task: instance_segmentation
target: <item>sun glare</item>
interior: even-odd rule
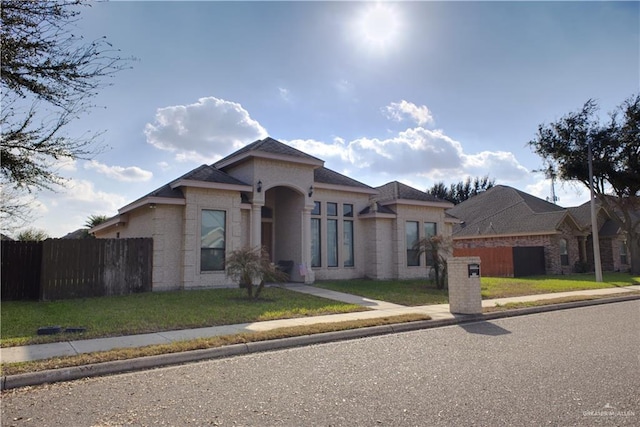
[[[396,41],[400,34],[401,24],[400,15],[394,6],[386,3],[377,3],[367,8],[359,18],[356,23],[356,28],[357,36],[362,39],[363,43],[367,46],[374,49],[381,50],[388,48]]]

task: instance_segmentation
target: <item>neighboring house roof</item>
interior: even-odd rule
[[[378,201],[383,204],[387,204],[390,202],[400,200],[407,200],[423,202],[440,203],[451,206],[450,202],[446,201],[397,181],[393,181],[376,188],[379,192]]]
[[[324,161],[294,148],[270,137],[256,141],[238,150],[215,163],[214,166],[220,169],[223,169],[236,163],[241,162],[252,156],[256,157],[277,158],[285,157],[316,166],[322,166]]]
[[[14,241],[14,239],[9,236],[8,236],[4,234],[0,233],[0,240],[5,241]]]
[[[82,239],[87,238],[89,234],[87,229],[85,228],[81,228],[67,234],[60,238],[63,239]]]
[[[447,213],[461,219],[463,223],[454,225],[453,237],[474,237],[486,235],[519,235],[555,233],[562,222],[568,215],[568,211],[561,207],[508,186],[497,185],[486,191],[470,198],[448,210]]]
[[[374,188],[325,167],[320,167],[314,170],[314,183],[318,183],[341,186],[351,187],[355,187],[363,189],[372,190],[373,193],[378,193]]]

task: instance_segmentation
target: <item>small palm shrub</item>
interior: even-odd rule
[[[247,294],[249,298],[258,298],[263,289],[266,282],[275,282],[279,283],[288,280],[288,275],[280,270],[270,261],[268,253],[264,247],[256,248],[242,248],[231,252],[225,262],[227,276],[238,282],[239,286],[247,289]],[[253,284],[258,282],[257,287]]]

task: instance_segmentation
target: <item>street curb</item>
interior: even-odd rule
[[[461,315],[457,318],[438,320],[428,320],[337,331],[263,341],[259,341],[214,348],[189,351],[99,363],[95,364],[5,376],[1,378],[1,391],[18,388],[79,379],[116,374],[222,358],[331,342],[441,327],[474,322],[483,321],[541,313],[560,310],[614,303],[640,300],[640,294],[571,302],[508,310],[476,315]]]

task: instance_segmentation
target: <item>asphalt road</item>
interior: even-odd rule
[[[9,391],[2,395],[2,426],[110,426],[129,425],[316,426],[551,425],[640,425],[640,301],[632,301],[540,314],[270,352],[136,373]]]

